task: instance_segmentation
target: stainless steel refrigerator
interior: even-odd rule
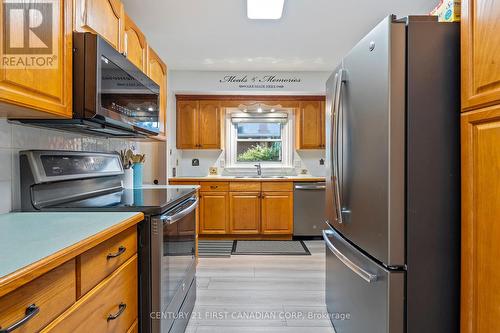
[[[390,16],[382,21],[357,44],[343,59],[327,82],[327,174],[326,206],[327,226],[323,233],[326,244],[326,299],[328,311],[337,333],[450,333],[459,331],[460,191],[459,115],[460,111],[459,60],[459,25],[455,23],[438,23],[435,17],[411,16],[400,19]]]

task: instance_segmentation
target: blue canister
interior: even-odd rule
[[[132,165],[133,171],[134,169],[133,182],[134,188],[138,188],[142,187],[143,181],[143,163],[135,163]]]

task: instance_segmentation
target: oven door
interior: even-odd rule
[[[156,231],[158,235],[157,242],[159,246],[153,253],[152,264],[152,305],[153,311],[160,311],[162,316],[153,318],[152,327],[152,333],[168,332],[175,320],[179,318],[179,314],[181,307],[195,276],[195,250],[196,228],[196,210],[199,200],[195,197],[190,197],[160,217],[156,219],[158,228]],[[154,258],[155,254],[159,258]],[[151,227],[154,228],[155,222]]]
[[[338,233],[332,229],[323,230],[323,236],[326,243],[326,293],[325,297],[329,316],[337,333],[359,333],[363,332],[380,333],[404,333],[404,286],[405,272],[389,270],[366,256],[349,243]]]

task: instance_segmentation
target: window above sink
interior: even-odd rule
[[[242,108],[228,109],[226,116],[226,154],[227,168],[255,168],[254,165],[260,163],[263,168],[292,168],[293,150],[293,110],[268,108],[267,110],[258,106],[257,110],[251,111]]]

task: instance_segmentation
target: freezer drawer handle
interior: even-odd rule
[[[190,206],[180,212],[173,215],[164,215],[160,218],[163,222],[167,222],[168,224],[172,224],[178,221],[189,214],[195,210],[198,205],[199,200],[197,198]]]
[[[364,280],[369,283],[375,282],[377,279],[377,275],[372,274],[363,269],[354,263],[337,249],[331,242],[328,236],[332,234],[329,230],[324,230],[322,231],[325,242],[328,247],[338,259],[359,276]]]

